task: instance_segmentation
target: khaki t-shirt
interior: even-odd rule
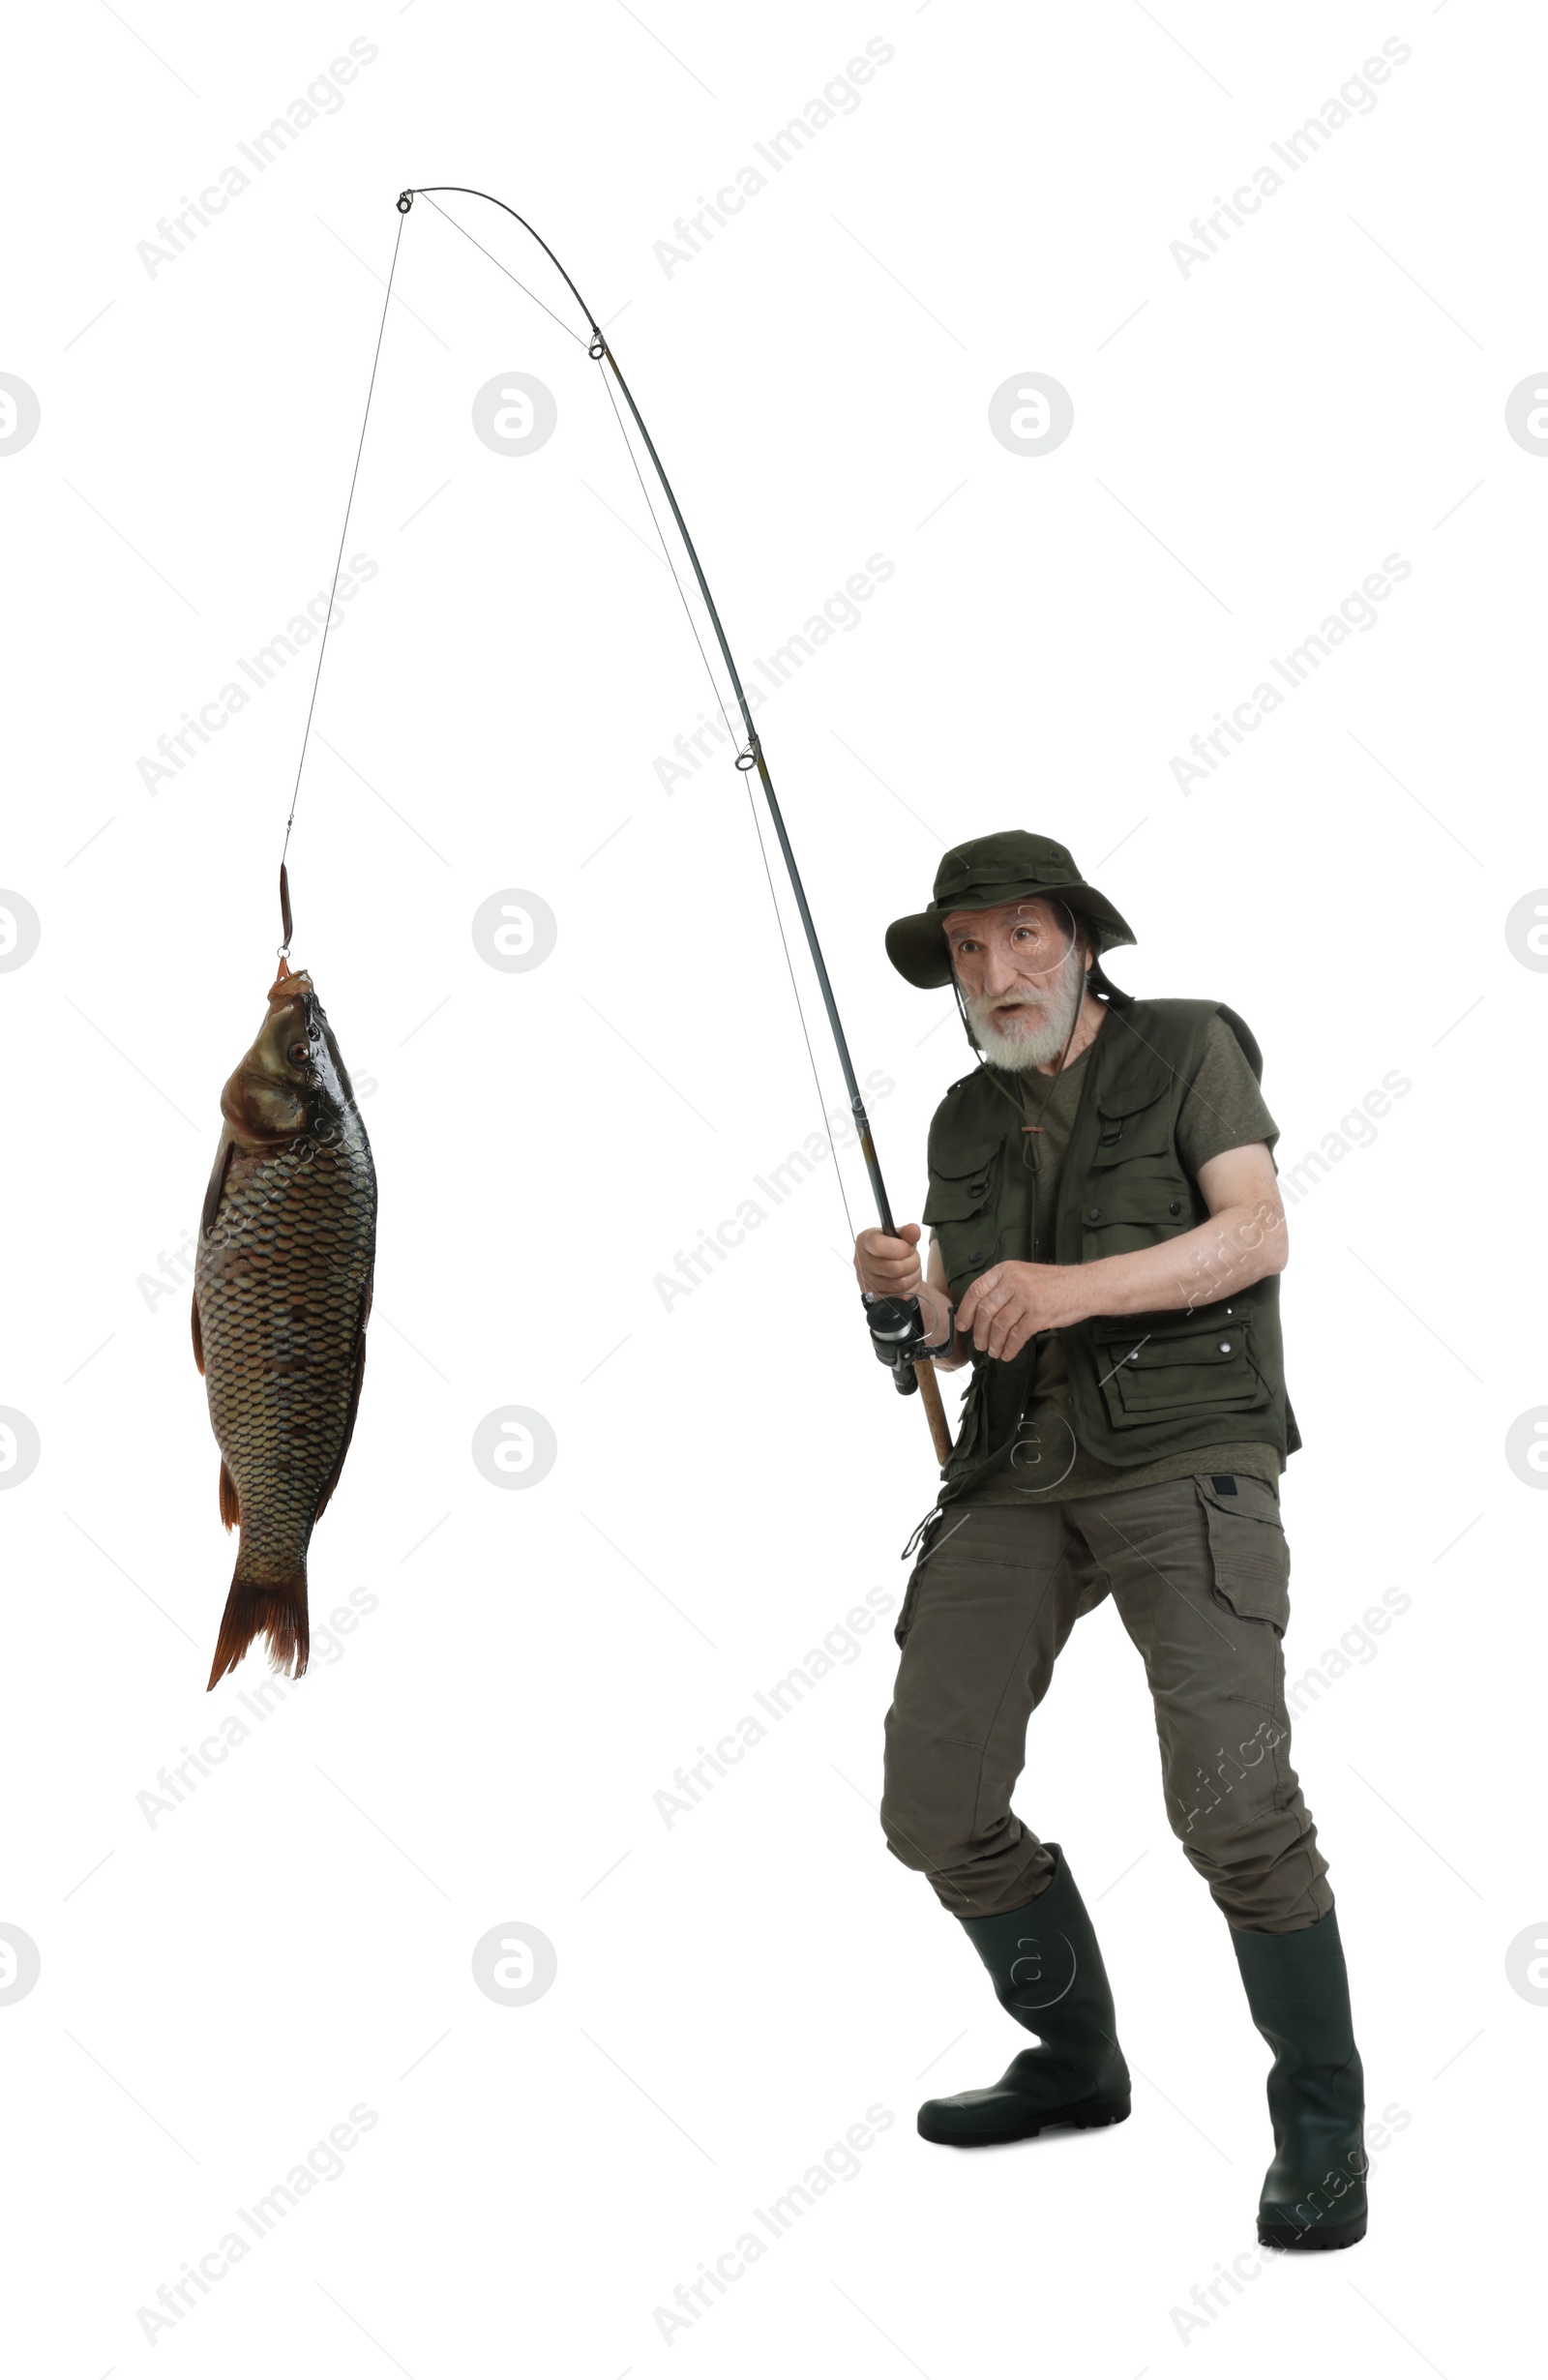
[[[964,1503],[1045,1502],[1149,1485],[1204,1472],[1241,1473],[1275,1483],[1283,1467],[1276,1447],[1268,1442],[1223,1442],[1131,1468],[1104,1465],[1079,1446],[1073,1425],[1065,1353],[1058,1331],[1040,1335],[1032,1383],[1016,1448],[1001,1467],[960,1500]],[[1083,1054],[1056,1077],[1033,1072],[1025,1078],[1026,1111],[1044,1127],[1039,1134],[1023,1134],[1019,1116],[1007,1101],[1006,1183],[1000,1213],[1003,1229],[999,1261],[1051,1262],[1059,1171],[1070,1138],[1082,1089]],[[1192,1177],[1212,1156],[1255,1142],[1275,1143],[1279,1132],[1235,1035],[1219,1016],[1210,1018],[1201,1066],[1179,1109],[1176,1138],[1183,1162]]]

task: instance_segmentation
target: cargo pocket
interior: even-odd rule
[[[1217,1483],[1225,1474],[1199,1474],[1193,1479],[1206,1521],[1214,1599],[1242,1619],[1267,1621],[1282,1638],[1289,1620],[1290,1552],[1273,1488],[1266,1481],[1235,1473],[1228,1488]]]

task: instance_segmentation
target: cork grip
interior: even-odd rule
[[[943,1407],[934,1363],[927,1359],[914,1365],[924,1409],[927,1416],[938,1462],[943,1467],[952,1452],[952,1437]]]

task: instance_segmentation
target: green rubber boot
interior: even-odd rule
[[[1346,1968],[1335,1914],[1331,1909],[1307,1929],[1277,1937],[1230,1928],[1254,2024],[1276,2054],[1266,2086],[1276,2152],[1264,2185],[1258,2221],[1259,2243],[1287,2249],[1333,2249],[1354,2245],[1367,2229],[1362,2066],[1353,2036]]]
[[[1048,1844],[1057,1862],[1052,1881],[1032,1903],[1008,1914],[960,1920],[991,1975],[997,1998],[1010,2014],[1038,2037],[1041,2046],[1020,2052],[997,2086],[925,2102],[918,2112],[917,2128],[926,2140],[965,2148],[1027,2138],[1054,2125],[1084,2128],[1119,2123],[1130,2114],[1130,2075],[1116,2040],[1113,2000],[1093,1928],[1057,1844]]]

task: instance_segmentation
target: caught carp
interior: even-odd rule
[[[377,1199],[372,1153],[347,1072],[308,973],[290,973],[282,958],[266,1022],[222,1093],[223,1132],[202,1212],[194,1272],[192,1337],[221,1454],[220,1512],[227,1528],[240,1525],[239,1551],[208,1683],[234,1669],[255,1636],[266,1634],[274,1669],[300,1677],[308,1665],[307,1555],[312,1532],[340,1477],[358,1410],[372,1294]]]

